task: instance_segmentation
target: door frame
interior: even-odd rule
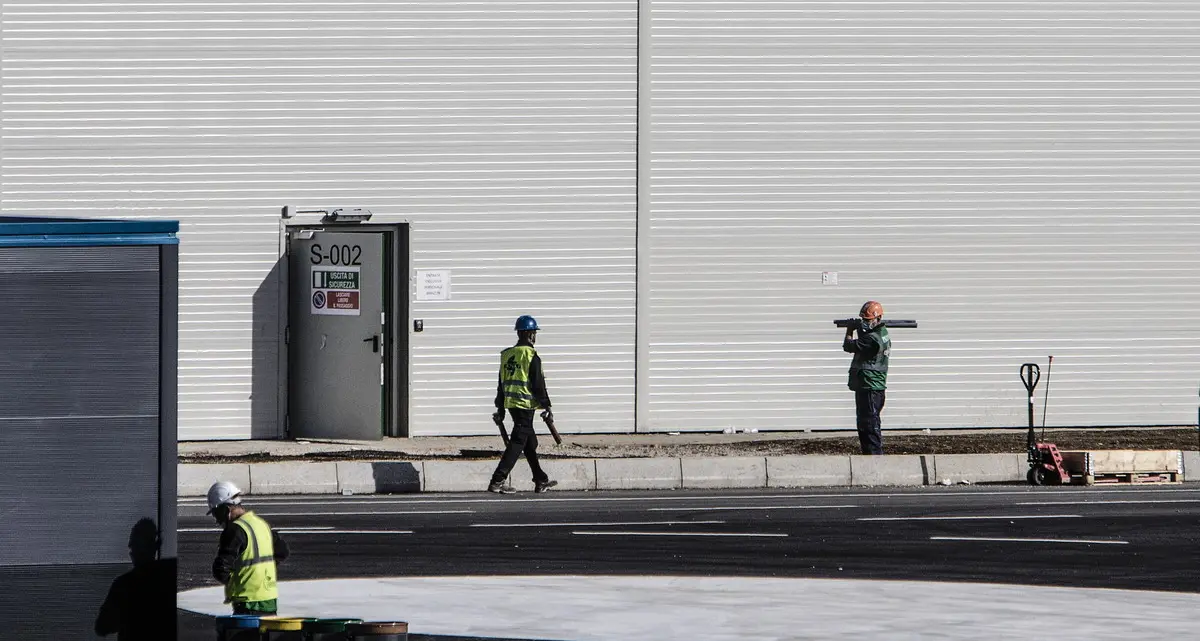
[[[384,382],[383,437],[409,437],[411,409],[411,363],[410,342],[411,310],[410,245],[411,223],[405,218],[386,216],[372,216],[371,222],[327,222],[281,218],[278,269],[279,277],[278,374],[278,436],[285,439],[292,438],[289,428],[290,387],[288,329],[290,322],[290,242],[292,237],[304,231],[324,231],[340,233],[384,233],[384,308],[386,316],[383,339]]]

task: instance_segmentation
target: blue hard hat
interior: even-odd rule
[[[515,331],[535,331],[539,329],[538,325],[534,317],[527,315],[522,315],[515,321]]]

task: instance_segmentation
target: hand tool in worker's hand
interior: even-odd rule
[[[492,415],[493,422],[495,423],[499,430],[506,449],[509,443],[509,436],[504,424],[503,417],[503,411],[501,409]]]
[[[547,409],[541,413],[541,415],[557,445],[562,445],[562,440],[555,426],[553,414],[551,410]]]

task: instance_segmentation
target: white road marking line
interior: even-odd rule
[[[685,525],[708,524],[724,524],[726,521],[716,520],[705,520],[703,521],[653,521],[605,522],[550,523],[491,524],[471,524],[470,527],[485,528],[539,527],[588,527],[611,526],[658,525]]]
[[[1097,501],[1093,500],[1065,501],[1025,502],[1016,503],[1015,505],[1031,506],[1044,505],[1096,505],[1119,504],[1160,504],[1183,503],[1200,503],[1200,499],[1164,499],[1160,500],[1152,499],[1146,499],[1144,500],[1115,500]]]
[[[857,508],[857,505],[785,505],[783,506],[713,506],[673,507],[646,508],[646,511],[665,511],[698,510],[708,511],[729,510],[734,510],[738,511],[747,510],[771,510],[794,509],[828,509]]]
[[[294,530],[283,528],[275,531],[295,535],[349,534],[413,534],[413,530],[322,530],[318,531],[314,530]]]
[[[605,536],[684,536],[707,537],[787,537],[787,534],[771,533],[725,533],[703,532],[649,532],[627,531],[573,531],[572,535]]]
[[[1063,539],[1019,538],[964,537],[949,537],[933,536],[929,540],[954,541],[981,542],[1015,542],[1038,543],[1094,544],[1102,544],[1121,545],[1128,544],[1128,541],[1116,540]]]
[[[1003,520],[1026,519],[1071,518],[1083,518],[1079,515],[1069,514],[1052,514],[1048,515],[982,515],[970,516],[966,515],[960,516],[922,516],[900,517],[862,517],[855,520],[862,521],[913,521],[936,520]]]
[[[289,528],[272,528],[278,531],[290,531],[294,532],[307,531],[320,531],[333,530],[335,526],[308,526],[304,527],[298,526]],[[221,532],[223,528],[215,527],[210,528],[179,528],[176,532]]]
[[[311,527],[278,527],[274,530],[281,534],[413,534],[412,529],[334,529],[334,526],[315,526]],[[177,532],[207,532],[213,534],[220,533],[222,528],[200,527],[180,527]]]
[[[940,493],[916,492],[800,494],[685,496],[572,497],[551,497],[523,498],[509,497],[504,502],[617,502],[640,501],[721,501],[752,499],[758,500],[777,499],[829,499],[870,497],[926,499],[930,497],[970,499],[981,496],[1029,496],[1031,491],[957,491]],[[293,497],[247,496],[248,500],[260,505],[306,505],[330,503],[355,504],[410,504],[489,503],[498,500],[492,497],[428,499],[395,499],[388,495],[360,495],[344,499],[339,495],[322,495],[300,500]],[[1088,488],[1088,495],[1119,493],[1128,494],[1182,493],[1187,494],[1200,492],[1200,488],[1154,489]],[[180,506],[205,507],[205,498],[185,498],[179,500]]]
[[[265,517],[292,516],[333,516],[356,515],[415,515],[438,514],[473,514],[474,510],[440,510],[418,511],[347,511],[277,512],[266,510],[257,510],[256,512]]]

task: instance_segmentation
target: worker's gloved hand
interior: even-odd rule
[[[550,408],[546,408],[541,414],[541,418],[545,421],[549,422],[553,421],[553,414]]]
[[[498,424],[502,423],[504,419],[505,413],[503,408],[496,411],[492,416],[493,422]]]

